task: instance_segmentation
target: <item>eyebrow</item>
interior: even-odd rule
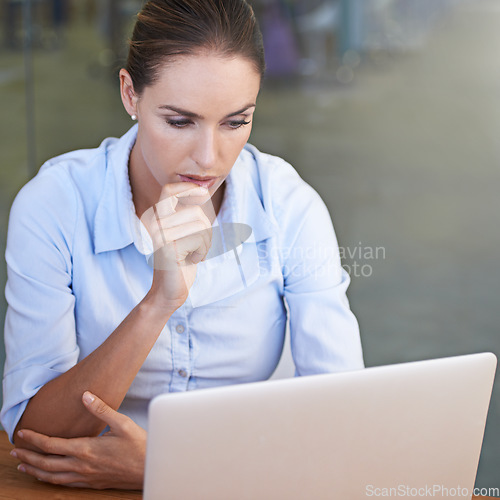
[[[164,110],[168,110],[173,111],[181,115],[191,118],[202,119],[203,117],[193,112],[181,109],[174,106],[168,105],[161,105],[158,109]],[[249,104],[243,108],[233,113],[228,114],[225,118],[228,118],[242,114],[251,108],[256,107],[256,104],[252,103],[254,104]]]

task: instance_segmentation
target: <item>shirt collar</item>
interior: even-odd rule
[[[276,226],[269,216],[263,201],[262,190],[256,155],[257,151],[252,145],[247,145],[241,153],[226,180],[226,190],[222,207],[218,217],[218,223],[235,223],[248,225],[252,230],[254,242],[262,241],[276,234]]]
[[[106,148],[106,171],[103,192],[96,213],[94,227],[94,247],[96,253],[123,249],[134,242],[134,222],[135,210],[132,197],[128,168],[130,153],[135,143],[138,125],[136,124],[127,133]],[[236,223],[248,225],[252,230],[252,239],[256,242],[263,241],[276,233],[276,226],[271,220],[263,205],[260,179],[256,155],[257,150],[253,146],[247,145],[240,154],[227,179],[224,199],[218,219],[218,223]]]
[[[123,249],[133,243],[132,222],[132,216],[135,212],[129,178],[128,168],[130,153],[135,142],[137,134],[137,123],[124,135],[119,139],[107,144],[105,152],[106,170],[103,191],[96,212],[94,223],[94,250],[96,254],[103,252]]]

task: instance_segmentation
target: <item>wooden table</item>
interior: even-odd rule
[[[28,475],[17,471],[18,460],[10,456],[10,452],[14,446],[8,441],[6,433],[0,430],[0,500],[56,500],[91,499],[101,500],[108,499],[142,499],[142,493],[135,491],[105,490],[102,491],[96,490],[62,487],[43,483]],[[493,497],[480,497],[486,499]]]

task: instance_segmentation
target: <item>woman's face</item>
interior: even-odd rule
[[[136,108],[130,113],[137,115],[139,125],[137,139],[131,158],[131,168],[143,191],[150,193],[156,203],[162,187],[167,183],[190,182],[209,188],[211,197],[225,180],[250,135],[253,115],[260,86],[260,76],[251,62],[241,56],[232,58],[208,53],[181,57],[169,62],[161,70],[155,83],[145,88],[141,96],[131,99]],[[124,74],[126,80],[128,73],[122,69],[122,97],[124,92]]]

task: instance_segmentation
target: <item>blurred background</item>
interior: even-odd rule
[[[329,208],[336,229],[344,265],[353,278],[348,297],[359,320],[367,367],[371,366],[484,351],[500,354],[499,323],[500,271],[496,255],[500,245],[500,168],[500,2],[496,0],[253,0],[265,39],[268,73],[260,98],[251,140],[260,149],[283,157],[293,164],[305,180],[319,191]],[[119,99],[117,72],[126,54],[126,42],[141,0],[0,0],[0,91],[2,106],[0,125],[0,251],[4,252],[9,208],[17,191],[49,157],[77,148],[97,146],[106,136],[121,136],[132,124]],[[476,485],[480,487],[500,487],[500,382],[496,380]],[[4,263],[0,267],[0,288],[5,286],[6,272]],[[6,306],[4,297],[0,301],[0,322],[2,326]]]

